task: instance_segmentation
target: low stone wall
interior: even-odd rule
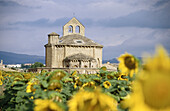
[[[78,74],[95,74],[100,71],[98,70],[100,69],[94,68],[57,68],[43,67],[39,68],[41,67],[37,68],[34,68],[28,69],[28,72],[38,73],[36,72],[40,73],[42,70],[46,70],[50,72],[50,71],[59,70],[63,70],[69,73],[71,73],[71,72],[76,70]]]

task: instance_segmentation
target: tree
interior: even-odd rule
[[[32,66],[31,64],[31,68],[44,67],[44,65],[43,64],[39,62],[35,62]]]
[[[28,65],[21,64],[21,68],[26,68],[27,69],[31,67],[32,66]]]

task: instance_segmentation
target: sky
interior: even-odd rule
[[[103,51],[103,59],[111,59],[117,57],[126,52],[127,52],[136,56],[139,57],[143,55],[143,53],[154,53],[156,45],[162,45],[170,54],[170,0],[0,0],[0,51],[4,51],[18,53],[22,54],[37,55],[45,56],[45,49],[44,45],[48,42],[48,33],[55,32],[62,36],[62,28],[71,18],[75,16],[85,27],[85,36],[100,44],[104,46]]]

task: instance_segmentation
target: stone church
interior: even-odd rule
[[[60,35],[54,32],[50,33],[48,36],[48,42],[45,46],[46,58],[46,69],[54,70],[57,69],[62,69],[68,72],[70,72],[74,70],[77,70],[78,73],[89,73],[87,74],[95,73],[102,65],[102,50],[103,46],[86,37],[85,36],[85,28],[83,24],[78,21],[74,16],[72,19],[63,26],[63,35],[61,38]]]

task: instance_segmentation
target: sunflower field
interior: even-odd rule
[[[118,70],[114,72],[107,71],[107,67],[101,67],[99,72],[95,74],[79,74],[75,71],[68,73],[61,70],[56,70],[52,72],[48,72],[44,70],[40,73],[26,73],[10,72],[0,71],[0,111],[170,111],[170,58],[168,54],[163,47],[159,46],[156,51],[155,55],[144,58],[142,62],[132,55],[128,53],[123,54],[118,58],[119,62]]]

